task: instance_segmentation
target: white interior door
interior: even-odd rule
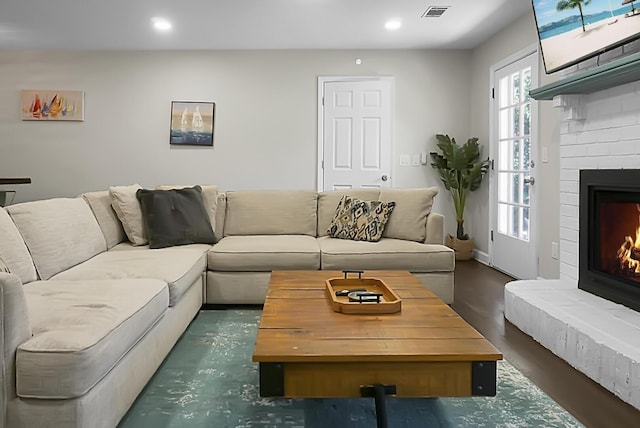
[[[352,188],[377,187],[390,187],[392,180],[391,174],[392,158],[392,80],[388,78],[376,79],[322,82],[322,116],[321,120],[322,138],[320,160],[320,171],[322,179],[322,190],[334,190]]]
[[[519,279],[533,279],[537,277],[538,267],[538,258],[536,242],[536,157],[538,144],[537,137],[537,103],[529,97],[529,89],[537,87],[537,71],[538,55],[534,52],[494,71],[493,81],[494,87],[494,95],[492,103],[492,145],[493,161],[491,175],[492,212],[491,239],[491,257],[493,266]]]

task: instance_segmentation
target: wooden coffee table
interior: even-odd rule
[[[399,397],[492,396],[496,394],[496,361],[502,359],[501,353],[410,273],[402,271],[366,271],[364,276],[381,279],[403,299],[401,313],[370,315],[343,314],[333,311],[326,293],[325,280],[344,277],[341,271],[273,271],[271,278],[253,354],[253,361],[259,363],[260,377],[260,392],[261,396],[300,398],[333,398],[365,396],[361,387],[384,384],[387,392]]]

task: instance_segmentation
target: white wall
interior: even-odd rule
[[[393,178],[395,187],[419,187],[440,184],[431,166],[398,166],[398,156],[429,150],[435,133],[445,132],[466,136],[469,132],[469,112],[466,106],[469,90],[469,51],[378,50],[372,51],[274,51],[210,51],[114,52],[92,51],[24,52],[4,51],[0,55],[0,177],[32,177],[32,185],[10,186],[18,191],[16,202],[59,196],[75,196],[84,191],[105,189],[110,185],[137,183],[147,187],[162,183],[215,183],[223,189],[267,189],[316,188],[317,138],[317,77],[329,75],[382,75],[395,77],[395,153]],[[19,120],[19,89],[58,89],[85,90],[85,122],[31,122]],[[171,100],[183,101],[196,100],[216,102],[214,147],[178,147],[168,145]],[[447,223],[453,228],[453,211],[447,195],[436,199],[435,210],[447,214]],[[362,58],[362,66],[355,65],[354,58]]]
[[[483,155],[489,156],[489,149],[490,74],[490,67],[522,50],[538,43],[533,14],[529,13],[512,24],[472,51],[471,60],[471,78],[470,107],[471,127],[470,136],[477,136],[483,147]],[[538,240],[539,250],[539,276],[546,278],[557,278],[559,274],[559,262],[551,257],[551,242],[559,242],[558,222],[559,202],[559,123],[558,114],[553,109],[550,101],[539,101],[539,135],[540,145],[548,147],[549,163],[538,162],[535,169],[536,186],[539,204]],[[465,227],[474,239],[476,247],[483,252],[489,252],[489,180],[485,179],[480,189],[469,196]],[[539,84],[544,85],[560,77],[545,75],[541,57],[539,63]]]

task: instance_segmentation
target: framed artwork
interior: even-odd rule
[[[215,113],[215,102],[207,102],[172,101],[171,112],[170,144],[175,145],[188,145],[213,146],[214,119]]]
[[[44,121],[84,121],[84,92],[72,90],[21,90],[21,120]]]

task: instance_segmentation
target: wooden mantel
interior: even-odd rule
[[[586,71],[568,77],[544,86],[530,90],[530,96],[537,100],[552,100],[556,95],[577,94],[586,94],[633,82],[640,80],[640,53],[636,53]]]
[[[29,178],[0,178],[0,185],[21,184],[29,184],[31,183],[31,179]]]

